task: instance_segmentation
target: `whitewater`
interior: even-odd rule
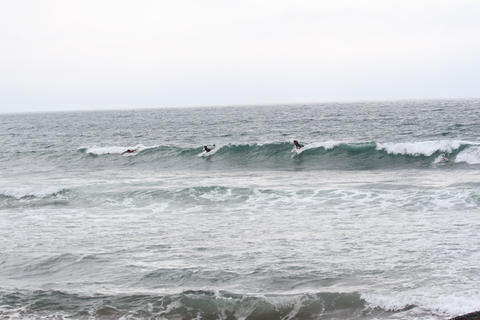
[[[176,108],[118,111],[0,114],[0,274],[0,319],[445,319],[480,310],[480,134],[480,100],[434,100],[228,107]],[[293,139],[305,145],[302,149],[294,149]],[[207,154],[203,145],[216,146]]]

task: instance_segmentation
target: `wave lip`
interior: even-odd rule
[[[438,152],[442,152],[451,153],[456,150],[457,150],[463,146],[471,145],[475,143],[463,141],[455,140],[440,140],[436,141],[429,141],[407,142],[393,143],[395,142],[385,143],[378,143],[375,148],[380,151],[385,151],[389,154],[419,156],[419,155],[430,156]]]
[[[141,144],[137,145],[124,147],[120,146],[103,146],[81,147],[77,149],[82,152],[93,155],[119,154],[121,154],[128,150],[135,150],[137,152],[125,154],[128,155],[133,155],[138,154],[143,151],[150,149],[154,149],[160,146],[145,146]]]
[[[455,158],[455,162],[458,163],[464,162],[468,164],[480,164],[480,147],[478,146],[474,146],[460,152]]]

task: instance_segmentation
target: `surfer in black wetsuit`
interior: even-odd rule
[[[128,153],[133,153],[137,151],[136,149],[128,149],[122,153],[122,155]]]
[[[207,153],[211,151],[215,148],[215,143],[214,146],[213,144],[211,148],[210,148],[206,145],[203,147],[205,151],[206,153],[207,151]]]
[[[301,144],[296,140],[294,140],[293,143],[296,148],[296,149],[300,149],[305,146]]]

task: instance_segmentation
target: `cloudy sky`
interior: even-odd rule
[[[418,98],[457,98],[480,97],[480,0],[294,0],[177,0],[137,1],[109,0],[16,0],[0,2],[0,112],[186,106],[254,104]]]

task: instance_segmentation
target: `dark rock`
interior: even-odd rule
[[[459,316],[449,319],[451,320],[480,320],[480,311],[476,311],[478,312],[474,312]]]

